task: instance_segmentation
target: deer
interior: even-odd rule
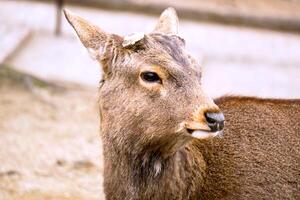
[[[300,199],[300,99],[265,99],[253,97],[225,96],[215,99],[208,96],[202,88],[201,79],[201,67],[197,60],[185,50],[185,41],[178,33],[178,18],[174,8],[167,8],[161,15],[153,31],[149,33],[136,33],[124,36],[105,32],[101,28],[74,14],[70,11],[64,10],[65,17],[74,29],[81,42],[95,60],[100,64],[103,75],[99,88],[99,102],[101,137],[103,145],[104,165],[104,192],[107,200],[165,200],[235,199]]]

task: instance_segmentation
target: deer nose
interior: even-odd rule
[[[224,124],[225,118],[223,114],[224,113],[218,112],[206,112],[205,115],[205,117],[207,124],[211,130],[213,132],[220,131],[224,128]]]

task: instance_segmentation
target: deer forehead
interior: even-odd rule
[[[198,71],[200,74],[200,68],[194,58],[191,57],[186,51],[184,47],[184,40],[177,36],[173,35],[168,35],[156,33],[146,35],[141,35],[139,34],[135,35],[131,35],[127,38],[124,39],[128,39],[127,41],[122,43],[130,44],[132,46],[136,45],[139,48],[133,49],[135,50],[134,54],[133,65],[143,65],[156,66],[156,70],[157,69],[161,68],[161,70],[170,71],[174,73],[180,73],[185,72],[194,73],[194,71]],[[144,44],[132,44],[139,42]],[[137,66],[142,68],[145,66]],[[142,38],[144,40],[141,42]]]

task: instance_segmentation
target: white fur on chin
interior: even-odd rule
[[[194,138],[201,139],[207,139],[212,138],[218,136],[221,132],[222,131],[211,132],[198,130],[194,130],[196,131],[193,131],[192,135]]]

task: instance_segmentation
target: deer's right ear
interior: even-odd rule
[[[66,18],[75,31],[83,45],[86,47],[90,54],[94,59],[101,60],[101,54],[105,54],[105,46],[108,40],[109,36],[109,34],[108,34],[103,31],[98,27],[92,24],[86,20],[80,17],[65,9],[64,8],[64,13]],[[106,71],[105,69],[102,70]]]
[[[178,33],[178,17],[176,12],[174,8],[170,7],[165,10],[164,10],[159,19],[154,30],[154,32],[157,32],[165,34],[173,34],[177,35]]]

